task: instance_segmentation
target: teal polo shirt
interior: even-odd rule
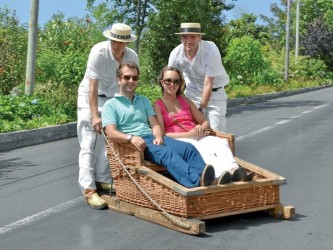
[[[148,119],[148,117],[156,115],[150,102],[147,97],[135,94],[134,96],[133,103],[128,98],[124,96],[119,94],[115,94],[114,98],[106,101],[102,109],[102,123],[103,127],[110,125],[116,125],[117,129],[122,132],[128,134],[136,135],[141,137],[147,135],[151,135],[152,131]]]

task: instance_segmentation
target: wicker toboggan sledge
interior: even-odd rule
[[[209,219],[264,210],[275,217],[289,219],[294,216],[295,210],[293,206],[285,206],[280,203],[279,186],[287,182],[285,178],[236,157],[235,158],[239,165],[256,174],[251,182],[235,182],[228,184],[203,187],[187,188],[174,181],[167,175],[164,167],[144,161],[142,152],[137,151],[131,143],[119,143],[111,142],[105,135],[107,152],[116,193],[115,195],[101,195],[106,200],[110,209],[135,216],[142,219],[182,232],[190,234],[199,234],[205,231],[205,219]],[[234,135],[213,131],[212,134],[227,139],[230,147],[235,156]]]

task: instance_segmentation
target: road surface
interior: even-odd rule
[[[258,103],[238,106],[229,108],[228,121],[228,132],[236,134],[236,153],[238,157],[283,176],[287,178],[288,184],[281,186],[281,202],[286,205],[296,206],[296,217],[292,220],[282,220],[271,217],[263,212],[240,215],[206,221],[206,233],[199,236],[186,235],[133,217],[110,210],[96,211],[86,206],[77,184],[78,172],[78,147],[77,138],[73,138],[0,153],[0,250],[78,249],[82,250],[103,249],[236,249],[293,249],[298,250],[333,249],[333,216],[330,212],[333,206],[332,186],[333,168],[333,87],[319,90]]]

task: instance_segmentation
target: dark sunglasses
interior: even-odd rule
[[[177,86],[180,85],[181,81],[181,79],[175,79],[173,80],[169,78],[165,79],[163,79],[164,84],[169,85],[171,85],[173,82],[173,85]]]
[[[133,81],[137,81],[140,79],[138,78],[140,77],[136,76],[125,75],[120,78],[122,78],[127,81],[128,81],[132,78]]]

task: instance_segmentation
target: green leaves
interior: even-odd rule
[[[40,98],[36,99],[36,97],[30,97],[23,95],[18,96],[0,96],[0,133],[20,130],[37,128],[69,122],[73,120],[73,117],[69,117],[64,111],[63,109],[55,109],[50,105],[48,100],[44,100]]]
[[[227,70],[231,78],[231,84],[241,84],[250,85],[254,83],[260,84],[261,83],[270,83],[268,82],[260,82],[260,76],[267,75],[267,71],[272,71],[271,74],[273,73],[273,69],[272,69],[270,64],[262,51],[263,47],[258,41],[253,38],[249,36],[244,36],[240,38],[235,38],[231,40],[227,49],[227,55],[224,60]],[[271,79],[268,78],[264,81],[268,81]]]
[[[27,45],[27,33],[24,27],[19,25],[19,21],[15,15],[15,11],[11,11],[6,8],[2,9],[0,6],[0,84],[0,94],[9,94],[12,88],[23,82],[24,78],[24,74],[20,74],[23,72],[26,65]]]

